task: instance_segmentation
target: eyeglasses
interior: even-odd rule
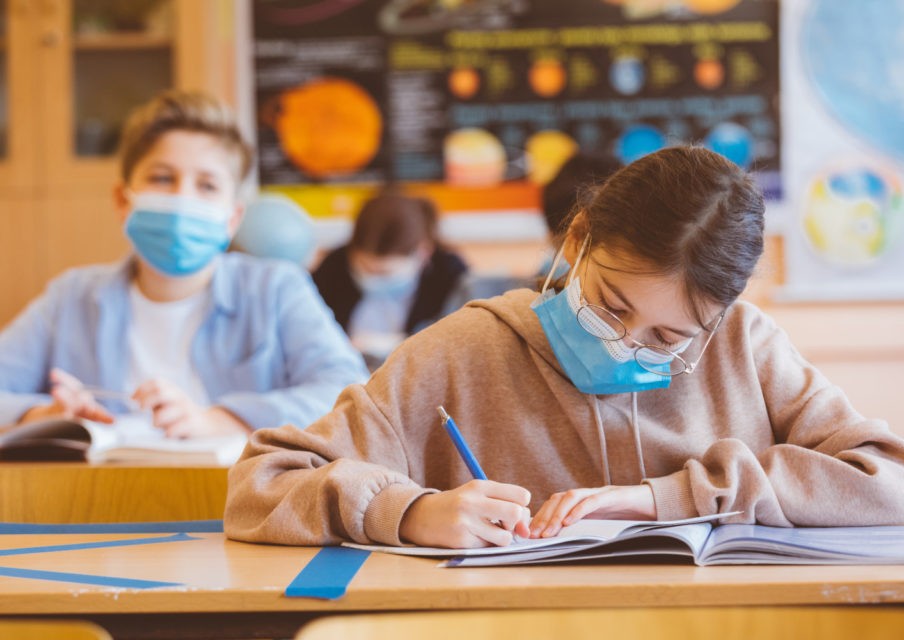
[[[693,373],[725,314],[724,310],[719,316],[713,328],[708,331],[709,335],[696,361],[689,362],[673,351],[661,346],[644,344],[631,339],[636,347],[633,356],[638,365],[649,372],[666,377]],[[608,343],[615,343],[624,339],[629,334],[626,326],[614,313],[599,305],[587,303],[581,291],[581,305],[577,311],[577,319],[582,328],[591,335]]]

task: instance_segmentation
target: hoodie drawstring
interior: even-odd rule
[[[605,430],[603,424],[599,407],[599,398],[596,396],[589,396],[594,415],[600,442],[601,458],[604,474],[604,479],[605,487],[611,485],[610,467],[607,449]],[[637,403],[637,392],[632,392],[632,401],[631,424],[635,445],[635,449],[638,465],[642,480],[646,479],[646,474],[640,438]]]
[[[606,438],[599,407],[599,399],[595,396],[590,396],[591,405],[593,409],[595,419],[600,441],[601,458],[604,474],[604,486],[611,486],[611,480],[609,466],[609,460],[607,452]]]
[[[642,481],[646,479],[646,475],[641,444],[638,419],[637,398],[637,392],[632,392],[632,410],[631,419],[632,427],[635,443],[635,448]]]

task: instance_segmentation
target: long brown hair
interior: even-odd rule
[[[764,199],[752,177],[722,156],[701,147],[688,146],[667,148],[643,157],[619,170],[599,187],[588,191],[572,217],[575,237],[590,234],[593,247],[603,246],[646,265],[652,265],[658,274],[682,276],[690,309],[702,326],[713,319],[702,318],[704,305],[711,302],[723,307],[732,304],[744,290],[763,251]]]

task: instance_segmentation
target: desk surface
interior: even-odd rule
[[[352,582],[345,597],[335,602],[284,597],[282,592],[318,549],[252,545],[226,540],[223,534],[191,534],[193,539],[154,544],[0,556],[0,567],[109,576],[180,583],[184,586],[140,590],[103,587],[25,578],[0,577],[0,614],[286,612],[383,611],[429,609],[558,608],[693,605],[812,604],[842,603],[853,604],[904,602],[904,566],[742,566],[698,568],[693,566],[640,564],[443,569],[433,560],[372,553]],[[154,537],[168,534],[80,534],[42,535],[0,535],[0,549]]]

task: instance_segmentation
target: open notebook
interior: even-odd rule
[[[699,565],[736,564],[904,564],[904,527],[894,526],[818,528],[783,528],[741,524],[713,525],[714,521],[730,514],[721,514],[676,521],[620,521],[587,519],[564,528],[557,537],[531,540],[519,540],[506,547],[492,547],[473,549],[447,549],[406,546],[400,547],[347,544],[353,547],[396,554],[446,558],[442,566],[453,567],[491,566],[590,561],[637,556],[684,557]]]
[[[115,424],[107,425],[86,420],[68,419],[49,419],[8,427],[0,433],[0,460],[33,460],[37,461],[66,460],[101,462],[165,463],[187,465],[232,465],[240,455],[247,440],[245,436],[212,437],[188,439],[166,438],[161,430],[154,428],[150,423],[148,414],[138,413],[117,416]]]

